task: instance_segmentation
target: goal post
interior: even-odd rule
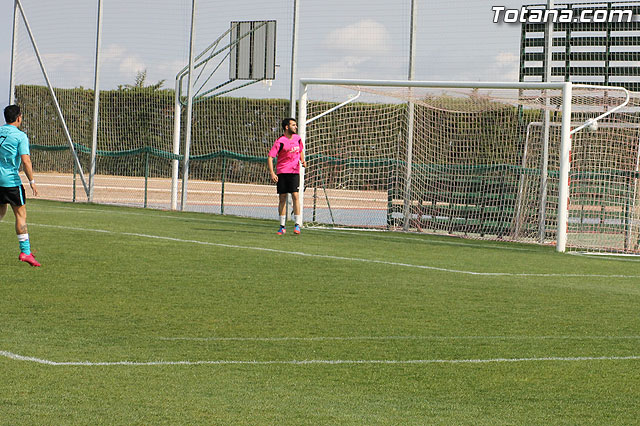
[[[332,225],[402,230],[407,222],[412,230],[476,238],[538,243],[540,220],[548,235],[543,243],[554,244],[559,252],[566,252],[568,237],[585,231],[577,228],[575,217],[570,217],[572,137],[587,132],[592,121],[631,120],[618,117],[619,109],[627,105],[629,95],[624,88],[579,85],[568,82],[462,82],[390,80],[307,79],[300,80],[299,132],[304,141],[308,166],[302,181],[301,199],[306,225]],[[548,200],[540,201],[542,153],[538,149],[543,136],[529,124],[540,121],[546,110],[552,121],[552,145]],[[580,149],[588,151],[615,143],[615,133],[591,145],[592,138],[580,136]],[[408,152],[407,101],[416,105],[412,152]],[[627,200],[625,238],[628,242],[636,203]],[[601,165],[593,163],[586,166],[594,177]],[[364,93],[356,102],[345,102],[357,92]],[[637,197],[637,184],[635,180],[628,195]],[[622,174],[636,177],[633,170]],[[634,166],[639,153],[632,154]],[[612,182],[600,182],[605,189]],[[404,190],[404,185],[411,185],[410,191]],[[406,176],[413,176],[408,184]]]
[[[566,248],[567,238],[568,209],[569,193],[569,176],[571,148],[571,111],[572,87],[571,83],[566,83],[563,88],[562,93],[562,118],[561,135],[560,162],[560,170],[558,202],[558,210],[557,212],[558,220],[556,242],[556,250],[559,252],[565,252]]]

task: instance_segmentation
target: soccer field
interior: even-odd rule
[[[277,222],[236,217],[30,200],[28,206],[31,241],[42,268],[32,268],[17,260],[17,243],[10,211],[1,223],[0,346],[0,424],[499,424],[634,424],[640,415],[640,263],[632,258],[593,258],[556,253],[553,248],[399,233],[304,229],[301,235],[276,236]]]

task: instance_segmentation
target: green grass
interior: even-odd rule
[[[19,262],[11,212],[0,224],[0,351],[57,362],[282,361],[270,364],[132,365],[48,365],[0,356],[0,424],[296,424],[636,424],[640,394],[640,274],[639,262],[556,254],[552,248],[409,234],[305,229],[301,235],[276,236],[276,222],[210,215],[32,201],[28,205],[31,240],[42,269]],[[365,361],[532,359],[514,362],[404,363],[371,363]],[[290,364],[292,360],[364,361],[338,364]],[[465,274],[456,270],[507,275]],[[610,359],[566,360],[575,357]]]

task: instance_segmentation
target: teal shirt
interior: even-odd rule
[[[22,185],[19,175],[19,170],[21,163],[21,155],[29,155],[29,141],[27,135],[16,127],[12,125],[6,124],[0,128],[0,187],[14,187]]]

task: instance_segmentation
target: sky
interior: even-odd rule
[[[10,64],[11,48],[12,22],[12,2],[9,0],[2,0],[2,6],[3,12],[0,16],[0,36],[3,41],[0,45],[0,105],[7,105],[9,100],[9,80]]]
[[[409,29],[411,0],[299,0],[298,77],[405,79],[408,75]],[[513,24],[493,23],[493,0],[417,0],[417,16],[415,80],[517,81],[520,27]],[[149,83],[165,80],[164,87],[173,87],[176,72],[187,64],[190,0],[104,0],[101,87],[107,89],[134,82],[137,72],[147,70]],[[93,75],[97,0],[21,0],[55,87],[93,87]],[[288,98],[290,79],[292,0],[237,0],[226,2],[215,0],[198,0],[196,20],[196,53],[201,51],[227,29],[231,20],[275,19],[278,23],[277,67],[276,80],[268,84],[259,83],[239,93],[245,96]],[[0,16],[0,103],[7,105],[9,98],[9,76],[11,52],[13,0],[1,0],[4,12]],[[21,82],[40,82],[42,78],[25,33],[19,33],[20,62],[17,73]],[[543,3],[502,0],[497,4],[517,9],[524,4]],[[208,83],[208,88],[226,79],[224,66]],[[206,72],[200,81],[206,81]]]

